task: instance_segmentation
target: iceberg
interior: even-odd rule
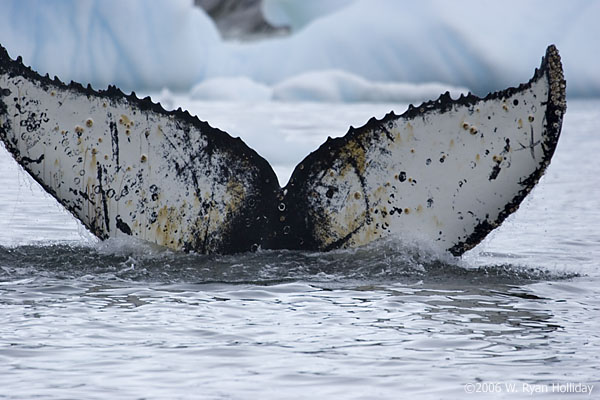
[[[341,70],[325,70],[299,74],[272,86],[255,81],[245,76],[209,78],[194,86],[188,95],[192,100],[217,101],[264,102],[268,101],[305,102],[312,101],[334,103],[386,103],[423,102],[436,97],[441,93],[449,92],[454,98],[468,93],[468,89],[463,87],[456,87],[434,82],[419,84],[391,82],[377,82],[369,81],[357,75]]]
[[[273,90],[267,85],[256,82],[245,76],[225,78],[216,78],[204,80],[193,87],[190,92],[191,99],[196,100],[231,101],[254,102],[268,101],[272,98]]]
[[[290,101],[354,102],[420,102],[435,98],[442,93],[449,92],[454,97],[458,97],[462,94],[467,94],[468,89],[463,87],[456,87],[434,82],[420,84],[391,82],[377,82],[369,81],[357,75],[341,70],[325,70],[300,74],[287,79],[275,86],[272,95],[273,100]]]
[[[209,68],[211,74],[238,74],[241,68],[258,81],[273,83],[306,72],[329,70],[343,70],[373,81],[385,81],[419,83],[434,82],[469,88],[479,96],[528,78],[528,66],[536,63],[538,50],[553,42],[562,50],[570,96],[596,96],[600,94],[600,76],[595,72],[600,60],[596,51],[600,31],[595,21],[600,15],[600,2],[581,0],[566,2],[538,0],[527,1],[485,2],[469,0],[458,3],[435,0],[407,3],[385,0],[356,0],[327,14],[320,16],[289,37],[251,44],[225,44],[229,49],[228,67],[215,71]],[[306,1],[306,8],[314,3]]]
[[[150,3],[140,0],[124,1],[116,0],[62,0],[49,2],[36,0],[10,0],[0,2],[0,42],[14,56],[22,56],[25,63],[37,70],[57,76],[64,81],[72,80],[91,84],[98,88],[106,88],[110,83],[127,90],[160,89],[165,86],[173,90],[189,90],[193,84],[203,79],[205,63],[222,42],[211,19],[189,0],[158,1]]]
[[[224,41],[210,18],[190,0],[157,1],[79,0],[7,0],[0,3],[0,41],[12,56],[22,55],[25,62],[36,70],[55,75],[66,81],[89,82],[98,89],[113,83],[125,90],[158,91],[167,88],[172,91],[188,92],[195,87],[195,95],[207,99],[237,98],[236,84],[240,84],[239,99],[272,98],[288,100],[355,101],[389,101],[390,92],[399,91],[398,84],[428,85],[435,81],[450,87],[467,88],[480,95],[529,78],[529,65],[537,63],[539,50],[554,42],[562,50],[569,96],[600,96],[600,76],[596,71],[600,61],[598,56],[600,3],[592,0],[541,0],[497,2],[466,0],[459,3],[436,0],[407,3],[389,0],[315,1],[264,0],[263,9],[268,20],[275,24],[290,24],[292,35],[249,42]],[[414,102],[430,96],[431,86],[415,86],[403,91],[415,93]],[[312,78],[332,89],[327,93],[307,89],[306,78]],[[360,79],[376,86],[357,95],[356,88],[364,86]],[[344,96],[339,85],[346,85],[350,95]],[[382,82],[390,83],[389,88],[383,88]],[[223,84],[223,92],[219,92],[219,82]]]

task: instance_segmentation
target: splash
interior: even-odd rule
[[[357,249],[348,249],[322,253],[282,250],[260,250],[256,252],[230,255],[205,255],[175,252],[132,239],[122,241],[110,240],[86,246],[62,244],[32,245],[12,247],[0,247],[0,282],[12,282],[22,279],[64,279],[124,282],[145,282],[161,284],[187,283],[202,284],[244,284],[271,285],[286,282],[302,282],[321,287],[358,287],[395,284],[471,286],[476,285],[519,285],[540,281],[569,279],[579,275],[566,271],[554,271],[543,268],[511,264],[474,265],[444,253],[433,250],[417,243],[409,243],[398,240],[381,240]]]

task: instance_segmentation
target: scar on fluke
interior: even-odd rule
[[[230,253],[268,249],[328,250],[361,246],[384,237],[417,238],[458,256],[472,248],[515,211],[543,174],[555,150],[566,109],[564,76],[557,48],[550,46],[530,81],[480,98],[470,93],[453,100],[448,93],[418,106],[410,105],[401,116],[392,112],[381,119],[371,118],[364,126],[350,129],[344,137],[330,138],[296,167],[287,185],[281,188],[269,163],[243,142],[181,110],[168,111],[148,97],[140,100],[133,92],[128,96],[114,86],[98,91],[74,82],[67,84],[24,66],[20,57],[14,61],[0,45],[0,140],[24,169],[94,234],[102,239],[128,235],[177,250],[205,253]]]

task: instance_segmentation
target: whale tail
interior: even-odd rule
[[[389,236],[413,237],[430,242],[436,247],[458,256],[476,245],[516,209],[544,173],[555,150],[566,110],[565,85],[558,49],[550,45],[530,82],[479,98],[471,94],[453,100],[448,93],[398,115],[391,113],[379,120],[373,118],[360,128],[351,128],[344,137],[329,140],[297,165],[287,186],[281,189],[270,165],[250,147],[182,110],[167,111],[149,99],[125,94],[113,86],[103,91],[38,75],[18,59],[14,62],[0,45],[0,138],[19,164],[94,234],[102,239],[126,234],[174,249],[204,253],[227,253],[251,251],[259,247],[320,250],[359,246]]]

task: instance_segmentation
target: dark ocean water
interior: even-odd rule
[[[598,155],[600,151],[600,101],[570,101],[559,147],[549,171],[518,212],[479,246],[460,259],[435,253],[400,238],[359,249],[324,253],[269,251],[229,256],[209,256],[176,253],[134,241],[97,242],[22,173],[3,149],[0,158],[0,399],[158,399],[341,398],[345,399],[446,398],[563,398],[600,398],[600,180]],[[294,113],[307,110],[302,127],[285,125],[290,105],[264,105],[263,116],[278,115],[275,126],[298,133],[322,126],[322,119],[309,119],[315,105],[294,105]],[[359,105],[333,107],[333,119],[343,120]]]

